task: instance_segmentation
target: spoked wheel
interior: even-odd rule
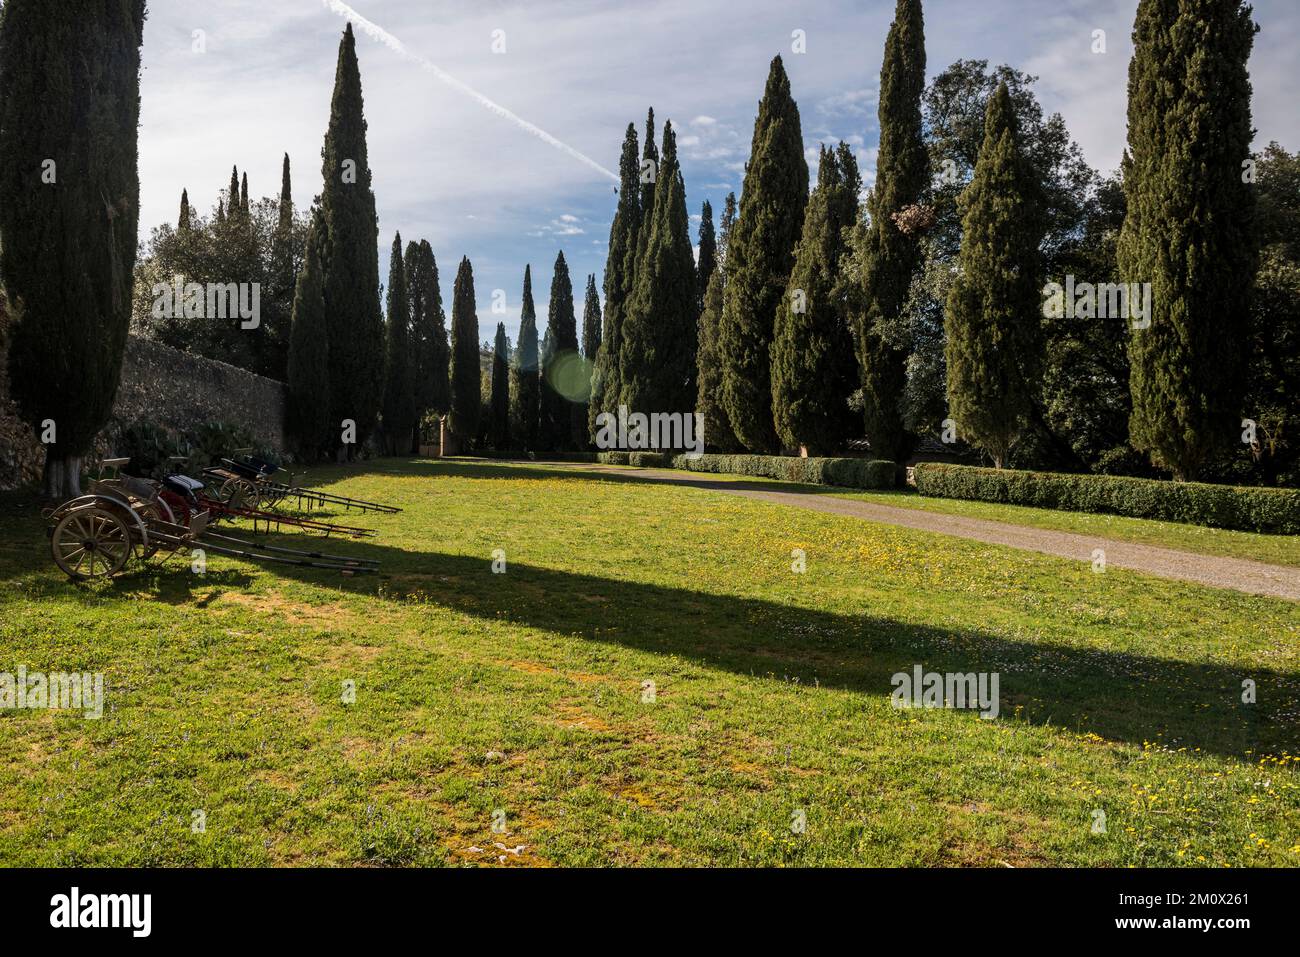
[[[112,577],[122,569],[131,555],[133,546],[129,529],[121,517],[106,509],[95,506],[71,510],[59,520],[51,535],[51,550],[55,563],[69,577],[78,580]]]
[[[170,506],[163,499],[159,498],[151,502],[133,501],[133,507],[147,525],[151,520],[165,522],[171,524],[176,524],[176,518]],[[160,550],[156,539],[151,536],[149,542],[140,549],[140,559],[147,560],[151,558]]]
[[[219,498],[224,504],[256,510],[260,507],[261,495],[256,483],[243,478],[232,478],[225,481],[221,486],[218,493]]]

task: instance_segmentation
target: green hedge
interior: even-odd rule
[[[1289,534],[1300,534],[1300,490],[1174,482],[1116,476],[1066,474],[992,469],[942,463],[920,463],[914,470],[916,486],[921,495],[1002,503],[1074,511],[1093,512],[1241,530]]]
[[[597,462],[597,454],[592,452],[547,452],[509,451],[485,449],[472,451],[468,455],[497,460],[515,460],[545,462],[559,462],[592,463]]]
[[[798,483],[829,485],[869,489],[891,488],[896,485],[898,468],[893,461],[852,458],[808,458],[784,456],[706,454],[695,459],[680,454],[672,460],[672,467],[691,471],[763,477]]]

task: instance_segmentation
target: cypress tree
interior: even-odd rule
[[[945,315],[947,378],[950,413],[962,438],[986,451],[1000,469],[1028,414],[1038,373],[1037,341],[1042,307],[1038,248],[1042,232],[1035,173],[1021,151],[1016,117],[1006,84],[1002,83],[988,104],[983,141],[972,180],[962,194],[963,233],[957,274],[948,298]]]
[[[416,403],[411,332],[410,328],[411,312],[401,238],[398,232],[392,246],[388,287],[386,340],[387,350],[384,380],[383,425],[386,446],[390,454],[399,455],[409,452],[416,423]]]
[[[139,209],[138,149],[140,50],[145,13],[144,0],[89,4],[50,4],[35,0],[7,0],[0,17],[0,273],[18,319],[11,332],[8,360],[11,392],[24,419],[44,438],[51,422],[55,433],[46,444],[45,489],[52,499],[79,495],[81,459],[108,420],[116,396],[131,311]]]
[[[561,250],[555,262],[548,312],[547,339],[549,350],[544,350],[541,381],[541,405],[540,428],[544,448],[551,451],[565,451],[585,446],[586,424],[585,390],[581,381],[583,365],[580,358],[572,286],[567,263]]]
[[[543,336],[539,356],[539,380],[538,449],[542,451],[556,451],[558,447],[560,429],[557,421],[559,413],[558,404],[548,392],[545,380],[545,371],[552,366],[555,353],[553,330],[549,326]]]
[[[514,379],[513,389],[519,411],[521,433],[517,438],[524,450],[535,451],[539,448],[539,422],[540,380],[539,350],[535,306],[532,292],[530,266],[526,265],[523,283],[520,332],[512,372]]]
[[[227,212],[231,219],[237,218],[238,212],[242,209],[242,205],[240,201],[240,181],[236,165],[232,167],[230,183],[228,187],[227,208]]]
[[[458,269],[454,284],[451,326],[450,425],[452,433],[461,444],[461,451],[465,450],[478,434],[481,399],[479,352],[479,336],[472,268],[468,257],[463,257]]]
[[[705,199],[702,208],[698,245],[699,250],[697,268],[698,311],[702,311],[709,281],[717,265],[716,241],[711,204]]]
[[[770,350],[777,307],[786,290],[808,198],[808,170],[804,155],[799,115],[780,56],[774,57],[755,123],[750,157],[743,183],[739,212],[727,254],[727,286],[718,338],[718,352],[721,358],[723,405],[737,437],[746,448],[756,452],[773,452],[778,444],[772,417]]]
[[[272,237],[270,266],[271,270],[271,301],[265,323],[270,355],[270,369],[276,377],[284,376],[291,330],[290,322],[295,294],[297,252],[294,239],[294,209],[292,197],[289,155],[285,153],[282,165],[282,183],[278,205],[278,221]]]
[[[437,263],[428,240],[421,240],[419,244],[408,243],[406,254],[406,269],[411,306],[413,349],[415,360],[415,391],[418,416],[417,424],[429,411],[444,415],[449,409],[449,380],[450,350],[446,317],[441,295]]]
[[[287,365],[288,395],[287,423],[290,434],[304,451],[314,457],[333,446],[335,438],[330,404],[328,322],[323,294],[323,278],[318,245],[323,236],[324,226],[321,211],[317,209],[314,214],[312,228],[306,245],[303,268],[297,279],[293,305]]]
[[[1152,284],[1148,328],[1130,327],[1131,442],[1179,480],[1192,480],[1215,451],[1238,437],[1248,338],[1245,317],[1258,254],[1252,227],[1255,197],[1242,172],[1253,136],[1247,63],[1256,29],[1250,8],[1235,0],[1140,0],[1136,17],[1128,85],[1128,148],[1122,165],[1127,211],[1118,249],[1121,282]]]
[[[735,451],[739,446],[721,400],[722,371],[717,341],[724,301],[727,249],[736,214],[736,202],[734,193],[729,193],[726,199],[722,216],[717,256],[718,262],[709,280],[699,321],[697,360],[697,391],[696,412],[703,418],[705,439],[709,448],[725,452]]]
[[[601,411],[615,412],[622,386],[619,374],[622,323],[634,276],[637,235],[641,219],[638,185],[637,135],[634,124],[628,123],[620,163],[620,181],[618,205],[611,227],[604,279],[605,304],[600,348],[595,358],[587,431],[593,442],[597,433],[596,418]]]
[[[641,233],[648,236],[636,269],[635,285],[623,324],[620,356],[621,402],[634,412],[677,412],[693,410],[696,397],[696,353],[698,314],[697,278],[685,201],[685,188],[677,158],[675,135],[671,123],[666,123],[654,206]]]
[[[183,189],[180,205],[180,209],[177,228],[178,232],[190,229],[192,224],[192,212],[189,203],[187,190]]]
[[[905,233],[893,219],[906,207],[921,203],[929,182],[929,161],[923,134],[921,102],[925,87],[926,58],[921,0],[898,0],[894,19],[888,33],[881,70],[878,113],[880,133],[876,180],[867,202],[869,217],[864,235],[862,308],[854,318],[862,383],[866,432],[874,454],[901,462],[909,456],[915,438],[906,430],[900,405],[906,385],[907,352],[890,344],[880,333],[877,324],[895,320],[906,301],[911,281],[921,262],[920,235]]]
[[[240,188],[240,203],[241,213],[246,217],[250,215],[250,210],[247,173],[245,172],[242,176]]]
[[[649,108],[645,128],[643,153],[639,173],[641,183],[639,200],[640,210],[640,217],[638,225],[645,224],[645,230],[638,228],[636,262],[639,262],[645,245],[649,237],[649,226],[654,206],[656,189],[660,176],[659,162],[660,158],[655,142],[655,125],[653,108]]]
[[[829,455],[841,449],[853,430],[854,417],[847,403],[858,379],[852,339],[844,310],[835,293],[840,259],[845,253],[844,230],[854,223],[861,180],[851,150],[842,141],[837,149],[821,149],[817,186],[810,198],[788,288],[790,292],[779,303],[771,352],[773,415],[778,436],[786,448],[804,447],[810,455]]]
[[[491,440],[495,448],[499,450],[510,449],[509,400],[509,348],[503,323],[499,322],[496,331],[491,376]]]
[[[219,197],[216,209],[216,224],[224,224],[225,220],[225,212],[222,200]]]
[[[593,363],[599,351],[601,340],[601,307],[594,274],[589,274],[585,294],[582,334],[582,347],[584,358]]]
[[[368,159],[362,90],[353,31],[349,22],[340,44],[329,126],[322,151],[324,188],[321,203],[326,230],[321,255],[324,269],[324,294],[329,322],[330,383],[333,391],[332,412],[336,423],[349,419],[355,422],[357,444],[363,444],[373,429],[383,394],[384,332],[379,295],[377,218]],[[354,455],[354,445],[345,451]]]

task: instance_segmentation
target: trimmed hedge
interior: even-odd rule
[[[690,471],[763,477],[796,483],[828,485],[868,489],[894,488],[897,483],[898,467],[894,462],[882,459],[870,460],[855,458],[808,458],[785,456],[706,454],[694,459],[681,454],[672,459],[672,467]]]
[[[1067,474],[993,469],[942,463],[920,463],[914,470],[917,491],[923,495],[1075,511],[1102,513],[1239,530],[1287,534],[1300,534],[1300,490],[1174,482],[1117,476]]]

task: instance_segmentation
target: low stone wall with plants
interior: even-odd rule
[[[112,420],[97,440],[87,463],[107,454],[129,455],[142,443],[137,439],[142,429],[180,442],[192,445],[195,435],[207,439],[217,433],[267,452],[282,453],[286,448],[284,429],[287,386],[221,362],[190,355],[152,341],[132,336],[128,340]],[[10,489],[39,482],[45,453],[29,425],[20,418],[8,392],[7,357],[0,350],[0,489]]]

